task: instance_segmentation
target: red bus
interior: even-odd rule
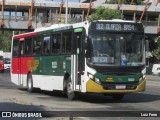
[[[4,72],[4,64],[3,55],[3,51],[0,51],[0,71],[3,72]]]

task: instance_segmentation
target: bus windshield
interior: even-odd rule
[[[144,47],[143,46],[143,35],[125,34],[97,34],[91,35],[93,34],[89,35],[90,47],[89,46],[91,52],[90,53],[90,57],[88,58],[89,62],[90,63],[92,64],[112,66],[139,66],[144,65],[143,58]]]
[[[4,57],[0,56],[0,62],[3,62],[3,58]]]

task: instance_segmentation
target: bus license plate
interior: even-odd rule
[[[116,85],[116,89],[126,89],[126,85]]]

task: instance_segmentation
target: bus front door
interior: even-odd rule
[[[23,66],[22,64],[23,60],[23,56],[22,58],[24,51],[24,41],[20,39],[19,46],[19,51],[18,64],[18,84],[21,85],[23,84],[23,79],[22,74]]]
[[[83,32],[81,31],[82,32],[78,32],[74,33],[74,38],[73,42],[74,46],[74,51],[75,51],[71,58],[71,76],[73,88],[73,90],[80,90],[81,88],[81,78],[83,74],[84,70],[84,51],[82,45],[83,47],[82,43],[84,42],[82,42],[84,37],[83,36]]]

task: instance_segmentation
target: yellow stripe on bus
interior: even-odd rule
[[[137,92],[141,92],[145,90],[145,88],[146,80],[145,80],[137,86],[137,89],[133,90],[107,90],[103,89],[103,87],[99,84],[91,80],[88,80],[87,84],[86,82],[86,92],[90,92],[101,93],[128,93]]]

